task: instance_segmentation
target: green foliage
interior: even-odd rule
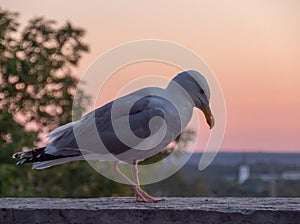
[[[131,195],[130,189],[127,186],[119,184],[100,175],[91,168],[86,162],[80,161],[69,163],[62,166],[57,166],[44,170],[31,170],[31,168],[28,164],[23,167],[17,167],[13,164],[0,164],[0,173],[1,177],[0,188],[0,195],[7,197],[87,197],[116,196]]]
[[[30,165],[16,166],[10,155],[17,151],[21,151],[24,146],[30,148],[35,147],[42,137],[40,133],[45,134],[55,128],[72,120],[72,108],[73,98],[78,80],[72,74],[72,68],[78,64],[83,54],[88,52],[88,45],[81,41],[86,31],[74,26],[69,22],[61,26],[56,25],[55,21],[45,19],[41,17],[31,19],[21,32],[17,19],[18,13],[0,9],[0,180],[0,196],[23,197],[88,197],[118,195],[127,195],[131,192],[127,187],[104,178],[94,171],[86,162],[80,161],[67,164],[40,171],[32,170]],[[80,117],[89,99],[82,90],[77,88],[78,97],[76,117]]]

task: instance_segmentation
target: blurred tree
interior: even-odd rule
[[[21,125],[14,120],[13,111],[10,110],[10,97],[17,94],[14,90],[13,92],[14,86],[10,85],[8,81],[10,79],[8,75],[3,75],[12,67],[11,64],[13,62],[17,47],[17,43],[13,35],[16,31],[18,27],[18,23],[15,19],[18,13],[0,10],[0,112],[0,147],[6,150],[4,155],[3,150],[1,150],[0,162],[6,161],[7,154],[12,152],[13,147],[18,147],[19,150],[22,145],[32,146],[32,139],[35,140],[33,132],[26,132]]]
[[[108,196],[113,193],[120,194],[129,194],[127,187],[108,180],[92,170],[87,163],[79,161],[41,171],[31,170],[31,166],[27,165],[18,168],[10,157],[14,152],[19,151],[25,146],[31,148],[41,141],[42,135],[47,133],[53,129],[72,120],[72,111],[73,97],[76,89],[81,95],[76,103],[79,110],[74,112],[76,117],[80,117],[89,99],[76,85],[78,80],[72,74],[72,68],[76,66],[84,53],[88,52],[88,45],[81,41],[86,31],[74,26],[69,22],[62,26],[56,25],[55,21],[49,20],[39,17],[30,20],[21,33],[19,24],[17,20],[18,14],[0,8],[0,142],[0,196],[10,196],[83,197]]]
[[[57,27],[54,21],[42,19],[41,17],[30,20],[28,24],[21,33],[16,33],[19,27],[16,18],[17,14],[8,11],[0,10],[0,72],[1,76],[0,89],[0,97],[1,101],[0,105],[1,113],[1,128],[2,146],[7,149],[16,144],[30,147],[35,143],[41,139],[38,133],[46,133],[58,126],[66,123],[72,121],[72,99],[76,88],[77,80],[72,74],[71,67],[76,66],[83,53],[88,51],[88,46],[81,41],[85,30],[75,27],[69,22],[61,27]],[[79,107],[84,108],[89,98],[85,97],[79,102]]]

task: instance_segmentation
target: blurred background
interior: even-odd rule
[[[105,178],[96,172],[84,161],[66,164],[39,171],[32,170],[30,165],[17,166],[10,156],[15,152],[45,145],[45,136],[53,129],[72,120],[72,104],[77,82],[91,63],[100,55],[112,48],[125,42],[143,39],[163,39],[176,42],[191,49],[205,60],[214,72],[223,90],[227,108],[227,128],[223,143],[219,153],[211,165],[203,171],[197,170],[204,144],[198,144],[197,151],[183,168],[171,177],[158,183],[144,186],[148,192],[158,196],[256,196],[289,197],[300,196],[300,96],[299,80],[300,74],[300,4],[298,0],[285,1],[274,0],[216,1],[166,1],[162,2],[136,1],[126,2],[82,1],[62,2],[57,0],[33,1],[0,0],[0,197],[91,197],[132,195],[128,187]],[[176,75],[178,69],[164,64],[147,62],[128,66],[119,70],[110,81],[109,88],[105,88],[99,106],[113,99],[123,82],[127,82],[142,75],[155,75],[162,74],[170,78]],[[87,83],[79,88],[78,109],[75,116],[80,116],[88,111],[90,100]],[[151,159],[160,159],[164,154]],[[202,119],[201,126],[206,125]]]

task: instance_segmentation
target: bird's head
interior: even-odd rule
[[[180,86],[182,86],[189,95],[193,102],[195,107],[196,107],[201,110],[204,114],[207,122],[211,129],[214,125],[214,118],[211,111],[209,104],[210,96],[210,90],[207,82],[203,75],[202,75],[198,72],[193,70],[189,70],[178,74],[178,75],[172,80],[177,82]]]

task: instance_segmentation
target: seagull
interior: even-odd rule
[[[56,165],[78,160],[89,160],[112,161],[114,171],[122,181],[126,182],[134,193],[137,202],[157,202],[164,199],[153,197],[141,189],[138,174],[138,163],[164,150],[166,146],[179,136],[191,119],[194,107],[200,109],[203,113],[209,127],[212,128],[215,122],[209,105],[210,97],[210,90],[205,77],[198,72],[193,70],[188,70],[178,74],[171,80],[166,88],[151,87],[143,88],[110,102],[103,106],[92,111],[84,116],[79,120],[66,124],[55,129],[49,133],[49,144],[44,147],[21,152],[14,153],[12,158],[19,159],[17,165],[28,163],[33,163],[32,169],[44,169]],[[123,162],[132,164],[132,169],[133,181],[119,169],[119,164]]]

